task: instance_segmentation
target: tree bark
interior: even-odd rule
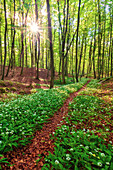
[[[51,65],[51,77],[50,84],[50,88],[53,88],[54,84],[54,62],[53,49],[52,36],[52,31],[51,22],[50,11],[50,7],[49,0],[46,0],[47,6],[47,10],[48,24],[48,33],[50,44],[50,51]]]
[[[79,62],[78,71],[78,76],[79,78],[81,64],[82,57],[83,49],[84,39],[84,35],[83,33],[82,42],[81,49]]]
[[[9,64],[8,69],[6,74],[6,78],[8,76],[10,68],[11,66],[11,71],[13,69],[14,65],[14,47],[15,39],[15,35],[16,31],[15,30],[15,25],[14,27],[15,23],[15,0],[14,1],[14,15],[13,18],[14,18],[13,22],[11,17],[11,26],[13,23],[13,28],[11,30],[11,35],[12,39],[11,37],[12,42],[11,51],[11,56],[9,60]],[[13,74],[14,74],[14,73],[13,72]]]
[[[1,61],[0,59],[1,63],[1,70],[0,75],[2,75],[2,71],[3,67],[2,68],[3,63],[2,54],[2,37],[1,28],[2,22],[1,24],[2,20],[2,16],[1,18],[2,14],[2,9],[0,12],[0,51]],[[2,7],[3,6],[0,7],[1,9]]]
[[[79,30],[80,16],[80,10],[81,0],[79,0],[78,14],[77,25],[77,29],[76,42],[76,59],[75,57],[76,61],[75,70],[76,78],[76,82],[78,82],[78,55],[77,57],[78,53],[78,36]]]
[[[85,63],[86,51],[86,45],[87,47],[86,40],[86,36],[85,38],[85,46],[84,53],[83,66],[82,72],[82,76],[84,76],[85,72]]]
[[[35,44],[35,57],[37,69],[37,72],[36,79],[40,80],[39,79],[39,66],[40,52],[40,33],[38,32],[36,36],[37,38]],[[35,12],[36,20],[36,24],[38,21],[38,11],[37,0],[35,0]],[[37,55],[37,39],[38,41],[38,58]]]
[[[23,74],[24,64],[24,35],[23,31],[24,27],[24,12],[22,10],[22,26],[21,30],[22,28],[21,33],[21,41],[22,45],[21,43],[22,46],[21,51],[22,65],[20,76],[21,75]]]
[[[113,76],[113,37],[112,33],[113,25],[113,7],[112,9],[111,20],[110,18],[111,22],[110,26],[111,24],[110,37],[110,45],[111,57],[110,55],[111,59],[111,71],[110,76]],[[113,5],[113,2],[112,3]]]
[[[100,64],[101,52],[101,21],[100,8],[100,0],[98,0],[98,77],[96,78],[100,79],[100,68],[101,62]]]
[[[95,64],[95,57],[96,43],[96,14],[95,16],[95,30],[94,37],[94,41],[93,54],[92,60],[93,62],[93,68],[94,80],[96,77]]]
[[[6,45],[6,41],[7,29],[7,22],[6,9],[6,0],[4,0],[4,6],[5,20],[5,27],[4,40],[4,63],[3,67],[2,80],[4,80],[5,71],[5,67],[7,54],[7,50],[6,47],[7,49]]]

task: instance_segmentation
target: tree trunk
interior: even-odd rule
[[[1,14],[2,16],[2,9],[0,12],[0,50],[1,62],[1,70],[0,75],[2,75],[2,71],[3,67],[2,69],[3,62],[2,55],[2,39],[1,26],[2,19]],[[2,7],[3,6],[0,7],[1,9]]]
[[[25,17],[25,66],[28,67],[28,63],[27,59],[28,61],[27,50],[27,39],[26,41],[27,36],[26,38],[27,32],[27,28],[26,30],[27,22],[27,21],[28,9]]]
[[[82,55],[83,51],[84,38],[84,34],[83,33],[82,42],[81,49],[79,62],[78,72],[78,76],[79,76],[81,64]]]
[[[53,50],[52,36],[52,29],[51,24],[50,11],[50,7],[49,0],[46,0],[47,6],[47,10],[48,24],[48,33],[50,44],[50,51],[51,65],[51,77],[50,84],[50,88],[53,88],[54,84],[54,63]]]
[[[37,72],[36,79],[40,80],[39,79],[39,66],[40,52],[40,36],[39,31],[36,36],[37,38],[36,42],[35,43],[35,58],[36,62]],[[35,12],[36,20],[36,24],[38,21],[38,11],[37,0],[35,0]],[[37,55],[37,39],[38,41],[38,58]]]
[[[4,5],[5,19],[5,27],[4,40],[4,63],[3,67],[2,80],[4,80],[5,68],[6,61],[7,53],[6,41],[7,29],[7,22],[6,9],[6,0],[4,0]]]
[[[105,49],[105,35],[106,21],[106,11],[105,10],[106,6],[106,2],[105,0],[104,9],[104,19],[105,17],[104,24],[104,29],[103,42],[103,46],[102,59],[102,77],[103,79],[104,71],[104,63],[105,65],[104,61]]]
[[[11,37],[12,42],[11,51],[11,58],[9,60],[9,64],[8,69],[6,74],[6,78],[8,76],[10,68],[11,66],[11,71],[13,69],[14,65],[14,48],[15,36],[16,30],[15,32],[15,27],[11,29],[11,35],[12,39]],[[11,20],[11,26],[13,24],[14,26],[15,24],[15,0],[14,1],[14,17],[13,15],[14,19],[12,24],[12,19]],[[13,72],[13,74],[14,74],[14,73]]]
[[[86,40],[86,36],[85,38],[85,46],[84,53],[83,66],[82,72],[82,76],[84,76],[85,72],[84,69],[85,71],[85,62],[86,50],[86,45],[87,47]]]
[[[78,55],[77,57],[78,53],[78,36],[79,30],[80,16],[80,10],[81,0],[79,0],[78,14],[77,25],[77,29],[76,42],[76,61],[75,70],[76,78],[76,82],[78,82]]]
[[[72,51],[72,66],[71,64],[72,71],[73,83],[75,83],[74,75],[73,64],[73,58],[74,46],[74,42],[73,40]]]
[[[22,46],[21,51],[22,65],[20,76],[21,75],[23,74],[24,64],[24,36],[23,32],[24,26],[24,12],[22,12],[22,25],[21,36],[21,40]]]
[[[100,68],[101,62],[100,64],[101,52],[101,21],[100,8],[100,0],[98,0],[98,77],[96,78],[100,79]]]
[[[110,36],[110,45],[111,57],[110,55],[111,59],[111,71],[110,76],[113,76],[113,38],[112,34],[113,22],[113,7],[112,9],[111,22],[110,26],[111,24]],[[112,4],[113,4],[113,3],[112,2]]]
[[[91,40],[89,52],[89,64],[87,70],[87,77],[88,75],[91,71],[92,63],[91,64],[91,59],[92,47],[92,40]]]

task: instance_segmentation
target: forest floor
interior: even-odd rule
[[[95,90],[91,89],[85,86],[90,82],[88,81],[82,88],[76,92],[70,94],[70,95],[66,100],[63,105],[54,115],[54,116],[49,119],[47,123],[44,123],[44,125],[41,131],[36,131],[34,135],[34,137],[31,141],[31,143],[24,147],[23,145],[21,148],[14,148],[14,150],[6,153],[4,155],[8,160],[11,164],[15,164],[11,167],[7,167],[6,164],[2,165],[3,170],[24,170],[22,169],[29,170],[41,170],[45,162],[44,158],[48,155],[48,151],[49,151],[54,154],[54,150],[55,144],[54,145],[55,140],[50,138],[50,134],[53,134],[57,128],[63,125],[67,125],[66,121],[64,121],[64,118],[68,115],[69,111],[69,103],[72,102],[75,97],[82,95],[87,95],[96,96],[105,100],[106,104],[102,105],[103,108],[108,107],[109,109],[109,105],[107,105],[107,103],[111,103],[111,101],[113,97],[113,78],[101,83],[99,89]],[[47,75],[47,70],[41,69],[40,72],[40,83],[39,81],[35,79],[36,71],[37,70],[34,70],[34,74],[32,75],[33,70],[31,69],[26,69],[26,72],[25,70],[22,78],[20,75],[20,71],[18,67],[17,75],[15,71],[15,75],[13,78],[10,74],[9,77],[5,79],[5,85],[1,83],[0,87],[6,87],[11,89],[11,87],[16,88],[15,94],[16,93],[20,94],[19,90],[23,90],[27,89],[28,88],[29,91],[33,89],[34,87],[37,88],[36,84],[48,84],[50,79],[46,79]],[[90,117],[88,117],[89,121],[84,123],[76,125],[76,129],[86,128],[90,127],[93,131],[96,128],[101,128],[101,130],[105,128],[101,125],[104,124],[109,130],[109,134],[107,134],[107,138],[105,139],[106,145],[110,142],[109,141],[113,143],[113,137],[112,130],[113,126],[111,122],[112,119],[113,121],[113,115],[112,117],[113,108],[109,111],[111,115],[108,116],[105,112],[106,118],[106,120],[103,120],[101,116],[98,115],[98,117],[94,116],[94,118],[93,122],[97,122],[99,120],[100,122],[98,126],[98,124],[94,125],[95,124],[91,123]],[[103,135],[98,131],[94,133],[100,137]],[[26,89],[24,89],[22,85],[24,85]],[[49,87],[43,86],[42,87],[47,88]],[[39,159],[38,163],[35,161]],[[19,89],[18,88],[18,84],[19,85]],[[32,86],[31,87],[27,87],[28,86]],[[14,84],[10,83],[13,82]],[[40,89],[41,87],[38,86]],[[97,113],[100,114],[100,112]]]
[[[39,89],[40,88],[45,89],[49,89],[50,72],[46,69],[39,69],[39,79],[40,80],[36,79],[36,68],[24,68],[23,74],[21,75],[20,76],[21,69],[20,67],[16,67],[13,75],[13,71],[10,70],[8,77],[5,77],[4,81],[0,81],[0,99],[3,98],[8,98],[7,93],[20,94],[29,94],[35,92],[34,88],[35,89]],[[5,71],[5,75],[6,75],[8,67],[6,67]],[[58,76],[57,72],[56,74],[55,72],[55,78],[59,77]],[[0,78],[1,80],[1,75]],[[1,74],[1,70],[0,71]],[[0,68],[1,69],[1,66]]]
[[[11,164],[13,164],[15,165],[9,168],[4,166],[5,165],[2,166],[4,170],[9,170],[7,169],[14,170],[24,170],[22,169],[29,170],[41,170],[45,162],[44,158],[48,155],[48,151],[50,151],[53,155],[55,146],[54,144],[55,140],[50,138],[50,134],[53,134],[57,128],[58,127],[62,125],[66,125],[67,124],[65,120],[64,122],[64,117],[66,117],[68,115],[69,111],[69,103],[74,100],[73,99],[79,95],[86,95],[86,94],[88,87],[85,86],[90,82],[88,81],[81,89],[74,93],[70,94],[70,97],[68,97],[61,108],[55,113],[53,117],[49,119],[47,123],[44,123],[44,125],[41,131],[36,131],[36,132],[33,139],[32,138],[31,144],[28,144],[27,146],[20,148],[14,149],[14,151],[9,152],[5,154],[5,156]],[[107,104],[111,102],[111,98],[113,98],[113,78],[109,80],[105,82],[101,83],[99,90],[91,92],[93,93],[91,94],[89,90],[89,95],[97,96],[105,100]],[[100,120],[100,125],[97,124],[96,126],[102,129],[105,127],[101,126],[101,123],[103,123],[108,127],[111,132],[113,127],[111,120],[113,120],[113,116],[109,117],[106,118],[106,121],[102,120],[101,117],[98,116],[98,120],[97,120],[96,116],[95,119],[93,121],[96,121]],[[90,126],[92,130],[93,129],[94,131],[94,126],[90,121],[91,121],[88,117],[89,120],[89,123],[85,122],[84,125],[77,124],[76,129],[80,129],[84,127],[87,128]],[[110,132],[106,139],[105,138],[106,144],[106,146],[109,142],[109,141],[113,143],[113,134]],[[97,132],[94,133],[100,137],[101,135],[101,133]],[[109,105],[107,106],[106,104],[101,107],[108,107]],[[36,160],[39,160],[37,164],[36,161]],[[112,112],[113,110],[109,111]],[[107,120],[108,124],[106,122]],[[84,94],[81,93],[83,92]]]
[[[36,77],[36,67],[30,68],[24,68],[23,74],[21,75],[20,76],[21,71],[21,67],[16,67],[14,71],[14,75],[13,72],[13,70],[10,70],[7,78],[6,76],[5,76],[5,80],[9,80],[15,82],[26,83],[24,84],[28,85],[36,83],[45,84],[43,83],[47,84],[49,83],[50,75],[50,70],[49,73],[47,69],[40,68],[39,71],[39,79],[41,80],[37,80]],[[6,75],[8,67],[6,67],[5,70],[5,74]],[[1,73],[1,69],[0,67],[0,71]],[[57,77],[57,72],[56,75]],[[1,80],[1,76],[0,78]]]
[[[80,91],[84,90],[89,81],[81,88],[81,89],[74,93],[70,94],[70,97],[66,99],[66,100],[61,108],[55,113],[53,117],[49,119],[47,123],[44,123],[44,125],[41,131],[36,131],[36,132],[33,139],[31,144],[28,144],[27,146],[20,148],[22,149],[17,148],[17,150],[15,147],[15,150],[8,153],[5,156],[11,164],[14,164],[14,166],[9,168],[11,170],[29,170],[41,170],[41,168],[43,165],[44,159],[47,154],[48,156],[48,152],[49,150],[52,154],[54,151],[54,147],[55,147],[54,143],[55,141],[50,139],[50,134],[52,134],[57,128],[61,121],[63,121],[63,117],[65,117],[68,113],[69,111],[68,106],[71,101],[77,96]],[[41,155],[41,159],[38,163],[38,165],[37,166],[36,160],[40,158],[39,154]],[[6,170],[8,169],[8,167],[4,167],[3,165],[3,169]],[[65,125],[65,122],[64,123]]]

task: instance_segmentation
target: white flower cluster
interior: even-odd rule
[[[57,160],[55,160],[55,164],[59,164],[59,161]]]
[[[69,160],[67,161],[71,160],[70,155],[71,154],[66,154],[66,160]]]

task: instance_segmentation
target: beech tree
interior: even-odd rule
[[[73,78],[73,82],[76,80],[78,83],[80,76],[92,76],[99,79],[104,77],[113,75],[113,41],[112,37],[113,33],[113,13],[112,2],[109,0],[94,0],[84,1],[65,0],[63,1],[57,0],[57,2],[53,0],[49,1],[27,0],[10,1],[2,0],[0,2],[0,70],[1,80],[8,76],[10,70],[12,70],[12,76],[14,75],[14,71],[16,67],[21,67],[21,71],[20,74],[22,75],[24,71],[24,67],[34,67],[37,71],[36,79],[39,79],[39,68],[43,68],[48,69],[48,74],[51,69],[51,83],[50,87],[52,88],[54,83],[54,72],[57,71],[62,83],[65,84],[66,83],[65,78],[70,73]]]
[[[50,11],[50,7],[49,0],[46,0],[47,5],[47,9],[48,23],[48,33],[50,44],[50,50],[51,64],[51,75],[50,88],[53,88],[54,84],[54,63],[53,50],[52,36],[52,31],[51,22]]]
[[[4,40],[4,62],[2,76],[2,80],[4,80],[5,69],[6,61],[7,53],[6,44],[6,40],[7,36],[6,38],[7,30],[7,22],[6,9],[6,0],[4,0],[4,8],[5,22],[5,27]]]

